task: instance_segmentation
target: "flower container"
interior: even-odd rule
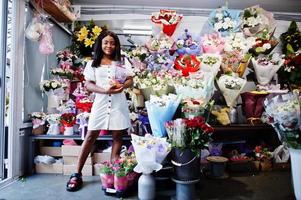
[[[102,185],[102,189],[113,188],[114,188],[114,174],[108,174],[100,173],[100,177]]]
[[[127,176],[128,187],[132,187],[130,186],[134,185],[135,181],[136,181],[138,176],[139,176],[139,174],[133,171],[134,172],[129,172],[131,173],[127,174],[126,178]]]
[[[200,179],[200,158],[195,155],[190,149],[185,149],[183,150],[178,148],[174,148],[176,149],[173,149],[172,158],[172,164],[175,166],[174,171],[174,177],[176,180],[185,181],[197,180]]]
[[[123,176],[119,177],[115,175],[114,176],[114,187],[116,191],[123,191],[127,190],[128,187],[128,183],[127,176]]]
[[[49,124],[49,129],[48,127],[47,135],[59,135],[60,133],[60,128],[59,124]]]
[[[37,128],[33,128],[32,130],[32,134],[35,135],[39,135],[44,134],[44,125],[39,125]]]

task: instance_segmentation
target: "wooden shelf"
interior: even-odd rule
[[[81,140],[81,136],[79,135],[73,135],[69,136],[63,135],[48,135],[44,134],[46,135],[30,135],[30,138],[33,140],[59,140],[68,139]],[[98,137],[97,140],[112,140],[112,135],[103,135]],[[132,138],[128,135],[125,135],[121,138],[124,140],[129,140]]]
[[[249,124],[233,124],[231,125],[224,126],[222,125],[212,125],[213,129],[214,127],[215,132],[226,131],[226,132],[241,131],[246,131],[250,132],[255,131],[273,131],[273,127],[267,124],[253,124],[255,125]]]
[[[72,23],[72,20],[59,9],[55,3],[51,0],[45,0],[47,1],[43,1],[43,9],[55,19],[56,21],[64,23]]]

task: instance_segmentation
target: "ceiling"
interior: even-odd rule
[[[85,5],[102,6],[106,5],[119,6],[130,6],[157,7],[158,9],[167,8],[175,8],[198,9],[213,9],[218,7],[224,5],[226,1],[222,0],[72,0],[73,4],[78,5]],[[258,1],[254,0],[228,0],[229,8],[234,9],[242,9],[254,5],[258,4],[265,9],[269,11],[278,12],[290,12],[301,13],[301,0],[262,0]]]

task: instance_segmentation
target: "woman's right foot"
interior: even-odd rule
[[[82,175],[81,173],[75,173],[71,175],[68,182],[67,181],[66,190],[70,192],[77,191],[81,188],[83,184]]]

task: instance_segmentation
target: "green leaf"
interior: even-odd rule
[[[288,44],[286,45],[287,53],[294,53],[294,50],[292,46],[290,45],[292,44]]]

